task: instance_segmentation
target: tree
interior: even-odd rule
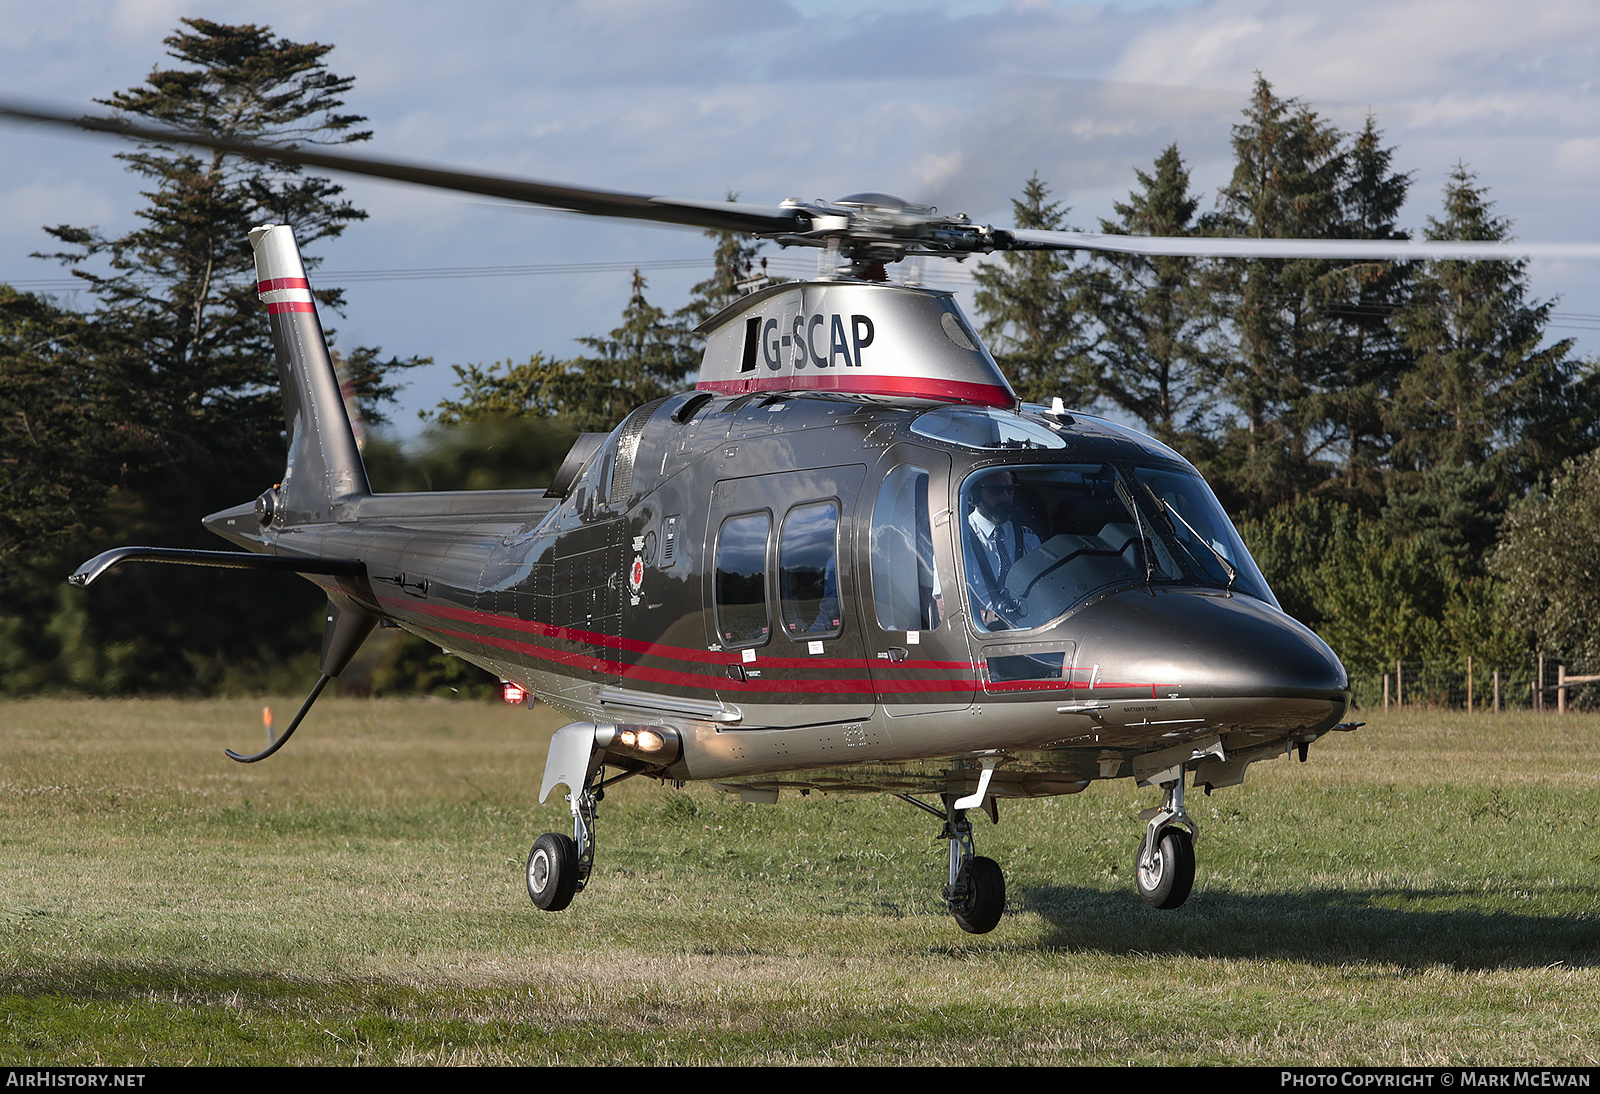
[[[64,685],[100,692],[206,690],[269,678],[297,654],[315,647],[321,596],[301,582],[171,567],[131,567],[86,594],[58,585],[61,572],[93,551],[118,542],[216,547],[196,517],[249,498],[284,471],[283,424],[268,323],[256,294],[248,230],[265,221],[293,224],[303,245],[335,235],[361,216],[329,181],[220,153],[198,154],[154,141],[119,156],[149,187],[136,229],[115,239],[91,228],[62,225],[47,230],[68,249],[59,256],[84,280],[99,303],[89,315],[52,314],[44,354],[56,390],[85,393],[76,406],[55,405],[50,412],[72,415],[82,453],[65,452],[61,483],[72,484],[75,467],[89,468],[96,483],[50,515],[50,530],[33,538],[26,567],[53,575],[38,598],[7,595],[0,607],[0,655],[9,689]],[[145,83],[100,101],[121,112],[174,127],[266,141],[342,143],[364,139],[357,116],[338,112],[353,82],[326,70],[327,45],[293,43],[257,26],[232,26],[189,19],[165,43],[178,66],[153,71]],[[385,394],[388,361],[365,346],[350,356],[368,402]],[[323,305],[337,307],[337,291],[321,291]],[[7,634],[28,636],[27,648],[6,640]],[[138,458],[118,457],[132,445]]]
[[[574,360],[571,365],[582,378],[577,390],[565,394],[562,412],[584,431],[610,430],[640,404],[672,393],[680,388],[689,372],[698,366],[700,360],[679,341],[665,311],[650,304],[643,295],[647,282],[637,269],[633,274],[630,298],[621,315],[621,324],[603,337],[585,337],[577,340],[593,352]]]
[[[1235,418],[1223,437],[1224,453],[1216,469],[1238,504],[1254,516],[1327,483],[1337,475],[1370,429],[1371,384],[1383,384],[1361,344],[1371,338],[1375,301],[1367,299],[1378,287],[1388,291],[1386,264],[1291,260],[1215,262],[1208,283],[1223,320],[1218,345],[1221,387]],[[1344,134],[1297,99],[1280,99],[1260,74],[1243,122],[1234,128],[1235,172],[1218,196],[1218,212],[1203,221],[1206,232],[1230,236],[1302,238],[1389,238],[1408,180],[1388,171],[1389,157],[1371,120],[1353,147]]]
[[[980,265],[973,274],[979,287],[974,302],[983,322],[982,331],[1017,393],[1025,400],[1045,402],[1058,395],[1071,405],[1087,404],[1098,394],[1085,353],[1087,340],[1072,295],[1075,288],[1071,260],[1054,251],[1009,251],[997,262]],[[1035,173],[1025,184],[1021,200],[1013,199],[1014,223],[1023,229],[1064,230],[1067,208],[1049,199],[1051,189]]]
[[[289,166],[262,163],[221,152],[202,153],[144,141],[138,150],[117,155],[150,184],[150,205],[138,212],[144,226],[114,240],[93,229],[60,225],[47,231],[76,250],[59,254],[101,302],[95,321],[106,366],[115,366],[141,420],[152,426],[171,455],[249,457],[276,448],[282,427],[270,337],[256,294],[248,230],[263,222],[292,224],[302,247],[337,234],[365,214],[340,198],[342,187]],[[171,57],[189,67],[154,70],[145,84],[98,101],[123,113],[178,128],[271,143],[306,142],[340,144],[369,139],[360,116],[337,113],[354,80],[329,73],[323,59],[333,47],[274,39],[268,28],[191,19],[165,41]],[[321,289],[318,299],[336,310],[341,300],[337,290]],[[90,259],[108,258],[110,273],[93,272]]]
[[[559,419],[564,426],[580,432],[608,432],[639,405],[677,391],[698,360],[685,347],[665,312],[646,301],[646,279],[635,269],[630,298],[621,315],[621,325],[605,335],[577,339],[594,353],[565,361],[536,354],[522,365],[507,361],[485,369],[478,365],[454,366],[461,397],[442,401],[432,417],[443,423],[467,421],[497,415],[533,415]]]
[[[1567,459],[1600,443],[1600,383],[1591,364],[1572,357],[1571,339],[1542,346],[1553,303],[1529,300],[1525,262],[1431,262],[1417,275],[1410,302],[1393,316],[1393,325],[1415,361],[1387,406],[1386,424],[1393,437],[1394,507],[1404,520],[1415,509],[1438,517],[1425,523],[1474,566],[1494,541],[1498,516],[1513,500]],[[1426,237],[1444,240],[1509,240],[1511,222],[1494,214],[1486,192],[1464,166],[1457,165],[1446,187],[1443,219],[1428,218]]]
[[[107,389],[84,345],[84,318],[59,309],[42,298],[0,285],[0,588],[4,587],[7,561],[23,555],[38,555],[42,546],[82,535],[112,488],[121,480],[130,462],[148,454],[149,433],[124,422],[113,391]]]
[[[709,230],[703,234],[715,242],[712,275],[692,286],[690,301],[672,315],[680,352],[692,368],[698,367],[704,348],[704,338],[694,333],[697,327],[746,294],[746,285],[758,277],[769,283],[782,280],[765,276],[765,261],[758,256],[763,243],[758,237],[736,232]],[[739,194],[729,190],[726,201],[737,202]]]
[[[1203,338],[1214,322],[1196,279],[1196,264],[1192,259],[1098,253],[1088,271],[1078,300],[1099,327],[1091,351],[1095,389],[1100,396],[1139,420],[1147,431],[1167,444],[1189,447],[1205,432],[1213,374]],[[1099,222],[1102,233],[1182,237],[1191,234],[1199,200],[1189,193],[1189,174],[1175,144],[1156,158],[1153,175],[1136,169],[1140,188],[1114,207],[1119,220]]]
[[[1327,315],[1336,325],[1335,342],[1342,361],[1342,376],[1315,397],[1314,412],[1324,420],[1331,438],[1332,480],[1325,492],[1336,494],[1368,515],[1375,515],[1383,501],[1390,440],[1385,427],[1384,409],[1400,377],[1411,367],[1411,356],[1389,321],[1392,314],[1409,299],[1414,263],[1363,262],[1342,265],[1342,289],[1327,301]],[[1348,148],[1345,179],[1340,195],[1345,236],[1352,239],[1403,240],[1410,236],[1396,225],[1410,188],[1410,176],[1391,171],[1394,149],[1383,146],[1375,120],[1370,114]]]
[[[1489,570],[1505,585],[1505,598],[1514,622],[1535,634],[1541,649],[1592,661],[1600,659],[1600,453],[1599,449],[1567,462],[1547,488],[1536,489],[1514,503],[1506,513],[1499,544],[1489,562]]]

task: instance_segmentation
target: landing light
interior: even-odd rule
[[[521,684],[505,680],[502,684],[502,698],[508,704],[514,705],[523,703],[527,697],[527,691]]]

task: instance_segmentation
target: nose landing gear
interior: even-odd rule
[[[1194,844],[1198,835],[1197,826],[1183,808],[1183,774],[1181,768],[1176,782],[1164,784],[1165,798],[1162,806],[1141,815],[1149,824],[1136,856],[1134,873],[1139,894],[1147,904],[1158,909],[1169,910],[1182,906],[1192,891],[1196,866]]]

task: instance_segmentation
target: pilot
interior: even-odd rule
[[[1005,590],[1006,579],[1014,563],[1040,546],[1038,534],[1015,518],[1016,476],[1011,470],[1001,469],[984,474],[969,491],[973,504],[967,519],[967,561],[969,590],[976,620],[981,627],[989,630],[1004,629],[1013,625],[1005,618],[1011,601]]]

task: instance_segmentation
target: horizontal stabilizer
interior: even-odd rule
[[[68,579],[70,583],[82,587],[90,585],[109,569],[123,562],[136,561],[241,569],[269,570],[305,574],[317,574],[341,576],[365,576],[365,564],[359,560],[339,558],[314,558],[235,552],[137,546],[124,546],[105,551],[84,563]]]

